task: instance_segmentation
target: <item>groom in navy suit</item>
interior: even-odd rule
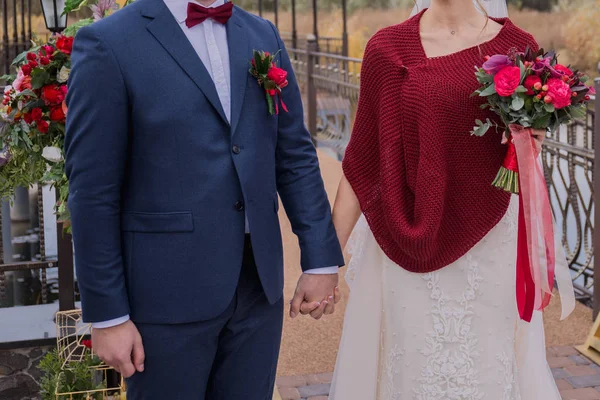
[[[293,318],[300,312],[318,318],[333,311],[337,292],[337,269],[343,262],[313,144],[305,127],[299,89],[284,45],[273,25],[222,0],[140,0],[109,17],[79,31],[74,44],[67,102],[66,169],[70,184],[69,202],[84,320],[93,324],[93,344],[98,355],[128,378],[128,399],[187,400],[271,400],[279,349],[283,314],[283,255],[278,212],[280,195],[301,248],[302,274],[289,312]],[[277,53],[276,64],[288,72],[289,84],[281,93],[289,111],[270,116],[264,90],[249,72],[253,50]]]

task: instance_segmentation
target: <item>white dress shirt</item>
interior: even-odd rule
[[[230,121],[231,110],[230,65],[226,26],[208,18],[203,22],[190,28],[186,26],[185,21],[187,17],[187,7],[190,0],[163,0],[171,12],[204,65],[213,80],[226,117]],[[129,315],[115,319],[91,324],[95,328],[107,328],[121,324],[129,320]],[[338,274],[338,266],[310,269],[305,273],[314,274]],[[216,0],[210,7],[217,7],[224,4],[226,0]],[[250,232],[247,217],[246,219],[246,233]]]

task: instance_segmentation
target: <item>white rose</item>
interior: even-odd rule
[[[51,146],[49,146],[44,148],[42,152],[42,156],[47,160],[51,162],[59,162],[63,160],[62,151],[57,147]]]
[[[63,66],[58,73],[57,77],[57,81],[60,83],[68,82],[67,81],[69,76],[70,70],[64,66]]]

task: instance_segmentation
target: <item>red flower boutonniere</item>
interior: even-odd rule
[[[287,71],[274,65],[274,59],[279,52],[272,56],[269,52],[258,51],[254,50],[253,57],[250,63],[251,65],[250,74],[256,78],[260,86],[264,89],[270,115],[279,114],[279,109],[277,99],[279,96],[279,102],[284,111],[289,112],[282,98],[281,91],[288,85],[287,76]]]

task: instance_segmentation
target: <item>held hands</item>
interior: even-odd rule
[[[128,321],[123,324],[108,328],[96,329],[92,329],[92,342],[98,357],[108,365],[114,368],[126,378],[130,377],[136,372],[143,372],[145,355],[141,336],[132,321]]]
[[[338,274],[302,274],[299,279],[295,293],[291,302],[290,313],[290,317],[294,318],[299,314],[305,315],[310,314],[316,321],[326,314],[332,314],[335,309],[335,305],[340,301],[341,297],[338,285]]]

